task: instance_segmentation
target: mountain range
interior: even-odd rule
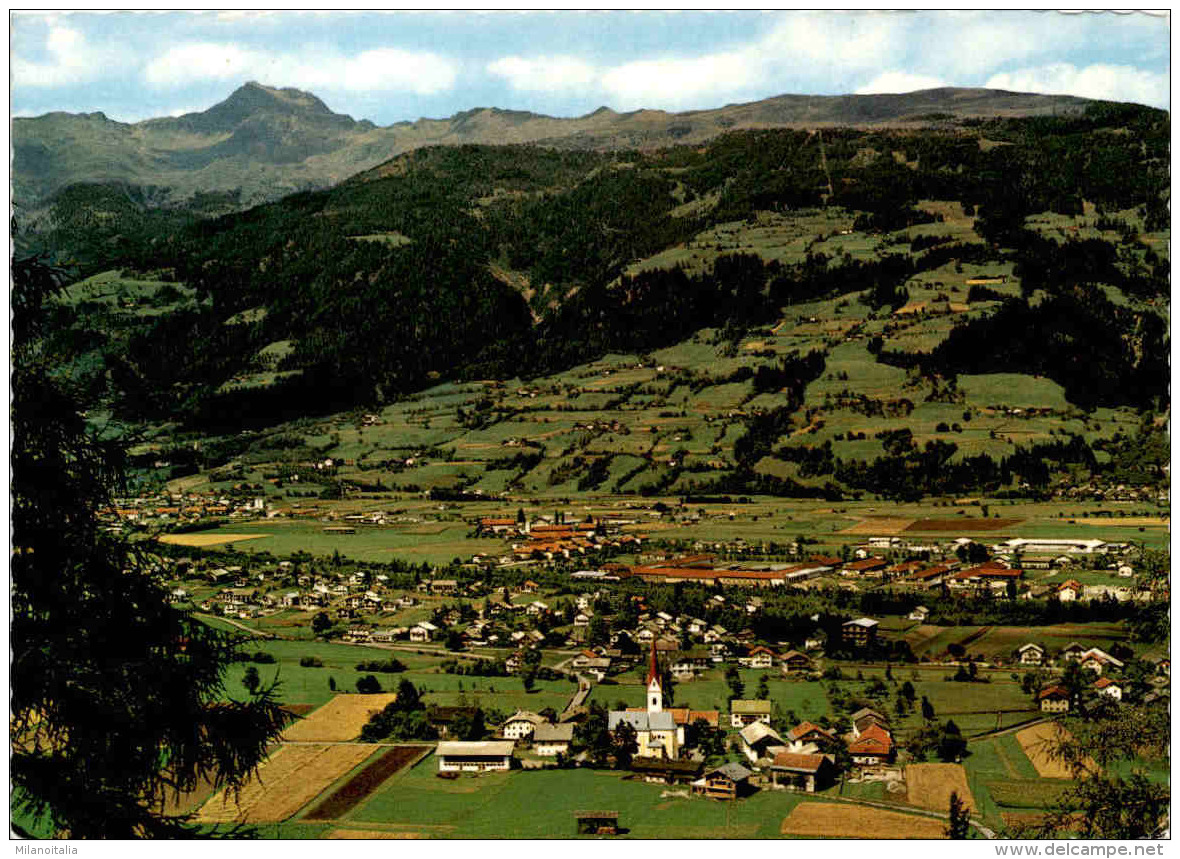
[[[405,152],[430,145],[537,143],[559,148],[596,150],[649,149],[678,143],[697,144],[734,129],[910,126],[927,128],[975,118],[1080,114],[1092,100],[1068,96],[1051,96],[982,89],[940,88],[902,94],[822,96],[783,95],[755,102],[681,113],[647,110],[619,113],[605,107],[578,118],[556,118],[523,111],[477,108],[443,119],[421,119],[383,127],[334,112],[316,96],[296,89],[267,87],[251,81],[236,90],[225,100],[203,112],[123,124],[101,113],[77,114],[58,112],[12,121],[13,197],[15,204],[33,210],[63,188],[76,183],[113,182],[157,187],[157,200],[179,202],[197,193],[237,192],[241,206],[274,199],[296,191],[330,186]]]

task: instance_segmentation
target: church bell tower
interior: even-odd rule
[[[647,710],[648,714],[663,712],[663,700],[662,687],[657,660],[656,647],[653,638],[650,655],[650,665],[647,677]]]

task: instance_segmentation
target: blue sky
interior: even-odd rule
[[[1169,20],[1161,16],[1046,12],[597,12],[373,13],[14,13],[11,17],[12,111],[17,116],[101,110],[114,119],[129,121],[207,109],[247,80],[314,91],[334,110],[383,125],[485,106],[528,110],[558,116],[579,116],[604,105],[617,109],[695,110],[786,93],[902,92],[941,85],[980,86],[1126,100],[1167,108],[1169,97]]]

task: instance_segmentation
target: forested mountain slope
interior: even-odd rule
[[[227,433],[358,407],[379,408],[442,381],[549,378],[610,353],[641,357],[691,341],[704,329],[718,351],[682,363],[690,389],[734,385],[722,398],[744,433],[719,436],[714,445],[742,468],[741,486],[776,457],[793,470],[872,482],[825,457],[803,463],[784,441],[805,430],[809,442],[888,450],[889,439],[867,439],[849,415],[889,418],[925,409],[934,425],[962,424],[971,408],[995,405],[974,381],[998,372],[1051,380],[1063,398],[1056,432],[1078,433],[1095,409],[1167,408],[1168,120],[1166,113],[1132,106],[1093,106],[1071,118],[971,120],[936,129],[730,131],[707,145],[607,153],[524,146],[430,147],[400,156],[330,190],[300,193],[244,212],[211,218],[135,204],[124,188],[91,185],[58,200],[54,230],[40,239],[73,254],[82,277],[110,271],[75,287],[53,312],[64,368],[101,403],[128,421],[176,421],[195,433]],[[927,462],[919,446],[908,468],[929,472],[956,452],[936,448]],[[891,454],[906,460],[912,438]]]

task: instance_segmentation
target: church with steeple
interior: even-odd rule
[[[637,742],[637,757],[674,759],[679,758],[681,739],[671,712],[664,711],[663,688],[654,640],[650,654],[649,668],[646,679],[646,710],[610,711],[608,718],[608,728],[613,733],[621,723],[626,722],[635,730]]]

